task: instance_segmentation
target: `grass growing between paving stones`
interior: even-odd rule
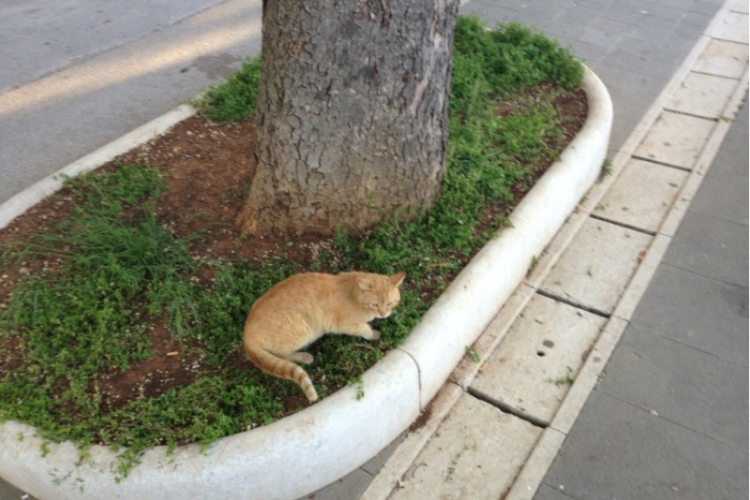
[[[12,269],[27,274],[0,312],[1,333],[24,357],[0,370],[0,420],[15,419],[37,427],[41,436],[51,441],[73,440],[85,447],[97,443],[123,450],[117,477],[125,476],[146,448],[157,445],[173,447],[190,442],[207,443],[287,415],[284,398],[300,393],[296,384],[263,375],[243,362],[241,330],[249,305],[273,284],[294,273],[306,270],[333,272],[356,269],[389,274],[404,269],[408,277],[396,315],[375,325],[383,334],[378,344],[343,336],[326,336],[309,349],[317,360],[308,370],[322,398],[347,385],[357,388],[357,399],[367,397],[361,374],[406,337],[442,290],[474,253],[506,224],[507,206],[532,179],[531,166],[556,158],[562,149],[559,111],[551,104],[556,94],[579,85],[584,71],[573,55],[542,36],[515,24],[488,31],[475,18],[458,18],[449,117],[449,165],[436,206],[407,223],[393,216],[361,235],[339,234],[308,270],[280,255],[258,266],[247,262],[193,256],[188,250],[191,237],[179,238],[157,217],[155,207],[164,185],[158,170],[144,165],[123,165],[114,172],[94,173],[66,181],[67,193],[76,202],[70,216],[33,240],[5,245],[2,272]],[[153,356],[149,332],[160,325],[168,329],[200,366],[200,377],[188,385],[172,387],[154,397],[139,397],[114,403],[100,394],[104,381]],[[257,94],[259,63],[252,60],[220,87],[210,90],[198,105],[211,119],[238,120],[252,110]],[[201,276],[212,275],[209,287]]]

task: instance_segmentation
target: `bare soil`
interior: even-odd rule
[[[163,171],[167,187],[158,202],[157,213],[181,237],[200,231],[202,236],[192,241],[190,249],[194,255],[263,261],[272,255],[284,255],[299,263],[301,269],[306,269],[313,260],[314,253],[332,245],[332,238],[311,236],[295,237],[288,235],[258,238],[242,237],[235,223],[249,189],[255,169],[254,150],[257,123],[251,118],[232,124],[215,123],[196,115],[181,122],[161,136],[104,165],[101,169],[114,169],[121,164],[148,164]],[[158,396],[170,388],[189,384],[201,375],[200,359],[186,352],[180,352],[180,347],[162,324],[150,331],[152,358],[133,364],[127,372],[106,374],[100,382],[100,390],[105,394],[110,405],[122,404],[130,398]],[[65,189],[58,194],[41,202],[0,231],[0,245],[10,240],[24,239],[37,232],[46,230],[69,214],[73,201]],[[563,94],[556,103],[566,120],[563,126],[566,144],[574,137],[584,123],[587,113],[586,97],[582,89]],[[0,379],[9,370],[23,362],[15,338],[0,338]],[[0,305],[7,303],[13,288],[24,275],[33,272],[33,265],[9,270],[0,277]],[[301,396],[285,402],[289,412],[306,404],[306,400]],[[534,180],[543,174],[550,165],[551,161],[534,166]],[[251,370],[256,368],[238,352],[235,361]],[[512,104],[498,108],[498,115],[513,114]],[[510,213],[514,205],[495,207],[495,213]],[[529,188],[519,186],[516,193],[516,204]],[[200,278],[208,284],[211,276],[204,273]]]

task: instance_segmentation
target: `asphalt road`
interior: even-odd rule
[[[0,176],[0,203],[70,163],[192,98],[238,67],[246,56],[259,54],[261,30],[261,0],[183,0],[176,2],[165,0],[130,0],[126,3],[101,0],[7,0],[0,3]]]

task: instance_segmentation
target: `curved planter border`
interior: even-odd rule
[[[587,68],[583,84],[588,98],[589,114],[581,131],[510,215],[511,226],[485,246],[455,279],[405,340],[362,376],[366,396],[357,401],[355,388],[347,387],[307,409],[269,425],[221,439],[202,451],[199,445],[180,446],[168,457],[166,447],[151,448],[127,478],[116,484],[110,471],[117,467],[116,454],[103,445],[90,448],[90,459],[78,466],[79,451],[72,442],[46,445],[50,452],[42,458],[42,444],[33,427],[11,421],[0,424],[0,476],[40,499],[224,499],[228,498],[291,499],[318,490],[359,467],[404,431],[435,395],[465,353],[465,346],[471,345],[523,279],[534,255],[539,255],[598,176],[606,154],[613,117],[612,105],[608,92],[597,76]],[[69,176],[87,171],[153,137],[194,112],[189,106],[182,106],[58,172]],[[62,185],[57,174],[38,183],[0,206],[0,228]]]

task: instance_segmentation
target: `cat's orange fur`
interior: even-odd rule
[[[251,361],[266,373],[297,382],[312,403],[318,399],[317,393],[307,373],[297,363],[309,364],[313,362],[313,355],[298,351],[328,333],[344,334],[362,337],[369,340],[377,340],[381,334],[367,324],[375,318],[387,318],[400,300],[399,287],[405,276],[404,271],[391,276],[360,272],[346,272],[335,275],[320,273],[305,273],[295,275],[275,285],[252,305],[244,326],[243,339],[245,349]]]

